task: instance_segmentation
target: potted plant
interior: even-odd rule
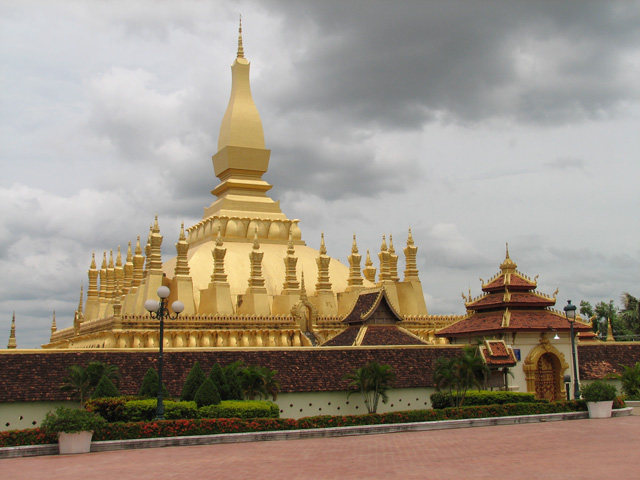
[[[87,453],[90,451],[91,439],[94,431],[106,423],[105,419],[91,412],[81,409],[58,407],[54,413],[49,412],[42,423],[42,427],[58,432],[59,454]]]
[[[585,386],[582,391],[582,397],[587,403],[590,418],[607,418],[611,417],[612,404],[617,395],[617,391],[616,387],[601,380],[597,380]]]

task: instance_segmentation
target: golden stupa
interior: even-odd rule
[[[186,230],[182,227],[176,244],[177,256],[163,263],[161,257],[162,240],[157,217],[153,223],[143,252],[139,238],[133,249],[130,242],[124,263],[119,246],[116,254],[104,252],[101,267],[97,268],[94,254],[88,274],[89,279],[86,304],[82,292],[72,327],[57,330],[54,319],[47,349],[90,348],[158,348],[158,320],[152,319],[143,307],[146,299],[155,299],[158,286],[170,287],[169,304],[180,298],[186,308],[176,320],[165,320],[164,347],[252,347],[321,345],[348,328],[342,321],[352,310],[360,293],[385,288],[386,297],[403,319],[403,327],[427,343],[435,343],[435,330],[458,320],[457,316],[429,316],[416,264],[417,248],[409,231],[404,251],[406,262],[403,282],[398,275],[398,260],[390,234],[388,245],[384,236],[378,257],[380,262],[378,281],[368,250],[364,270],[354,234],[349,267],[328,256],[323,237],[318,251],[305,245],[297,219],[288,219],[278,204],[266,194],[272,186],[261,178],[268,168],[270,152],[265,146],[262,123],[251,94],[249,76],[250,64],[244,55],[240,25],[237,56],[232,66],[232,85],[229,103],[220,128],[217,153],[212,157],[215,174],[221,182],[211,192],[217,199],[205,210],[202,220]]]

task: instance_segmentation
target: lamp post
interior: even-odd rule
[[[570,325],[570,331],[572,350],[573,371],[574,389],[574,399],[580,398],[580,393],[578,381],[577,370],[577,365],[575,345],[574,328],[574,324],[576,317],[576,306],[571,304],[571,300],[568,300],[568,304],[564,308],[565,314],[568,321]]]
[[[163,346],[164,324],[164,318],[175,320],[184,309],[184,304],[178,300],[172,303],[171,308],[175,314],[171,315],[167,305],[167,299],[171,293],[167,286],[162,286],[157,289],[157,294],[161,301],[150,299],[146,301],[144,305],[146,310],[150,312],[151,318],[158,318],[160,323],[159,338],[158,375],[159,378],[157,400],[156,420],[164,420],[164,410],[162,389],[163,381]]]

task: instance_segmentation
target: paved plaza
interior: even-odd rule
[[[115,451],[65,456],[26,457],[0,460],[0,477],[4,480],[77,479],[110,480],[177,479],[347,479],[375,478],[394,479],[635,479],[640,478],[640,415],[600,420],[578,420],[544,423],[330,438]]]

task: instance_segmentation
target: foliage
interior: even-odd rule
[[[241,380],[241,373],[244,368],[244,364],[240,361],[237,361],[224,367],[223,372],[225,380],[225,388],[221,395],[223,400],[243,400],[244,398]]]
[[[139,392],[139,396],[145,398],[156,398],[158,393],[158,387],[159,377],[156,371],[153,367],[150,367],[145,374],[143,378],[142,384]],[[169,398],[170,396],[166,388],[166,386],[163,382],[162,388],[163,394],[163,398]]]
[[[157,407],[157,399],[145,399],[141,400],[133,400],[125,403],[122,412],[123,421],[150,421],[155,418]],[[167,419],[179,419],[198,418],[197,407],[196,402],[176,402],[168,400],[163,402],[165,412],[163,416]]]
[[[638,299],[627,292],[624,292],[621,296],[622,307],[619,313],[620,318],[624,323],[627,331],[635,335],[640,335],[640,303]]]
[[[212,367],[209,374],[209,377],[217,388],[221,396],[221,399],[224,400],[228,395],[229,389],[227,385],[223,370],[219,363],[216,362]]]
[[[591,402],[612,401],[616,399],[617,395],[617,391],[616,387],[601,380],[597,380],[583,387],[582,394],[583,399],[587,402]]]
[[[119,397],[120,393],[114,383],[110,380],[108,376],[103,375],[100,380],[91,396],[91,399],[104,398],[115,397]]]
[[[613,378],[621,381],[622,389],[623,392],[629,400],[640,400],[640,362],[636,362],[634,366],[619,365],[623,368],[623,373],[616,373],[610,374],[605,378]]]
[[[82,407],[97,387],[104,375],[113,382],[118,383],[120,376],[118,372],[118,367],[100,362],[90,362],[86,367],[79,365],[73,365],[69,366],[67,375],[63,380],[64,383],[59,387],[61,391],[68,394],[73,399],[77,399]]]
[[[111,423],[126,420],[123,414],[125,402],[139,399],[139,397],[133,396],[120,396],[113,398],[100,398],[88,400],[85,406],[86,410],[96,413]]]
[[[253,418],[279,418],[279,408],[275,403],[267,401],[222,401],[220,404],[203,407],[198,410],[200,418],[242,418],[246,419]]]
[[[481,358],[479,349],[477,345],[473,346],[469,345],[464,347],[460,356],[452,358],[438,357],[436,360],[434,370],[434,381],[438,393],[444,389],[448,392],[451,400],[451,406],[462,406],[468,391],[471,387],[475,386],[479,388],[485,383],[485,379],[489,376],[490,371]]]
[[[357,388],[348,394],[348,396],[359,391],[362,396],[369,413],[376,413],[379,400],[382,398],[383,403],[387,403],[388,399],[387,391],[392,387],[392,384],[395,379],[395,374],[391,366],[372,361],[368,364],[362,367],[354,369],[352,373],[345,375],[344,379],[350,380],[349,386]]]
[[[94,435],[94,441],[199,435],[304,429],[398,423],[452,420],[471,418],[483,418],[583,411],[587,408],[584,400],[573,400],[566,402],[519,403],[511,404],[465,407],[451,407],[439,410],[419,410],[378,414],[343,416],[318,416],[299,419],[261,418],[246,419],[238,418],[213,418],[185,420],[167,420],[148,422],[113,423],[104,425]],[[11,446],[55,443],[55,433],[41,428],[0,432],[0,446]],[[622,408],[625,404],[618,398],[614,403],[614,408]]]
[[[501,391],[470,391],[466,393],[465,402],[466,406],[492,405],[496,404],[519,403],[531,403],[535,402],[535,395],[532,393]],[[452,402],[452,397],[457,393],[437,392],[430,395],[432,408],[437,409],[445,408],[451,406]]]
[[[250,365],[242,370],[240,378],[242,388],[243,396],[249,400],[253,400],[257,397],[261,399],[266,399],[270,394],[275,401],[280,388],[280,383],[275,377],[277,371],[260,366]]]
[[[77,409],[62,407],[57,407],[55,413],[49,412],[45,417],[42,423],[42,428],[56,432],[73,433],[83,431],[97,431],[107,422],[102,417],[86,410],[82,409]]]
[[[196,393],[207,377],[205,375],[198,361],[196,361],[190,371],[184,384],[180,398],[180,400],[185,401],[194,401]]]
[[[221,398],[217,388],[213,382],[210,378],[206,377],[199,388],[194,396],[194,400],[197,404],[198,408],[211,405],[218,404],[221,402]]]

